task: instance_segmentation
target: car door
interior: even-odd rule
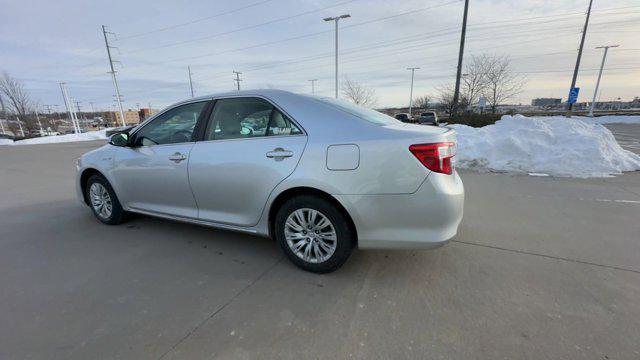
[[[199,119],[208,102],[200,101],[177,106],[159,115],[132,135],[132,146],[119,148],[115,156],[114,177],[124,205],[128,209],[189,218],[197,218],[197,206],[189,186],[188,171],[189,156],[194,145],[193,136]]]
[[[292,173],[298,162],[306,144],[306,136],[301,128],[280,110],[267,100],[255,97],[235,97],[216,100],[203,135],[203,140],[196,143],[191,152],[189,167],[190,185],[199,207],[199,218],[202,220],[239,226],[251,226],[257,223],[268,198],[274,187]]]

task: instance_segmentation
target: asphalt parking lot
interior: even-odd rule
[[[425,358],[436,359],[640,359],[640,171],[606,179],[576,179],[462,172],[467,194],[464,220],[456,240],[435,251],[356,251],[344,267],[333,274],[317,275],[304,272],[291,265],[268,239],[140,216],[118,227],[104,226],[74,200],[74,160],[81,154],[100,145],[100,142],[0,147],[0,341],[0,359],[190,359],[217,358],[242,359],[265,358],[380,359]]]

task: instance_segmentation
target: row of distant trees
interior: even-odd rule
[[[461,82],[458,106],[462,110],[477,105],[480,97],[484,97],[491,112],[495,113],[497,106],[511,100],[520,93],[526,82],[525,78],[513,71],[510,58],[506,56],[484,54],[476,56],[471,56],[465,65]],[[345,77],[341,87],[343,97],[357,104],[369,107],[374,107],[378,99],[374,89]],[[413,100],[413,106],[417,108],[427,108],[437,102],[442,110],[451,113],[454,109],[454,88],[452,84],[445,84],[437,87],[437,92],[436,96],[424,95],[418,97]]]
[[[458,105],[462,109],[466,109],[477,104],[479,98],[484,97],[492,113],[495,113],[497,106],[513,98],[521,92],[526,79],[513,71],[510,58],[506,56],[483,54],[475,56],[471,56],[464,66],[464,73],[461,79],[460,95]],[[0,101],[3,109],[7,109],[11,113],[20,117],[28,130],[38,129],[33,114],[38,105],[32,100],[21,82],[5,72],[0,77]],[[345,77],[341,86],[341,90],[343,97],[357,104],[367,107],[375,107],[378,101],[375,89],[371,88],[349,78]],[[417,97],[413,102],[415,108],[427,108],[436,101],[441,109],[450,113],[454,110],[454,90],[450,83],[436,88],[437,92],[436,96],[425,95]]]

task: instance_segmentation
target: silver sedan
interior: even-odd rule
[[[77,162],[77,193],[80,201],[89,206],[98,220],[111,225],[122,223],[130,212],[272,237],[292,262],[303,269],[315,272],[330,272],[340,267],[348,258],[353,248],[434,248],[442,245],[455,235],[463,214],[464,191],[462,182],[454,168],[456,149],[455,131],[449,129],[406,124],[376,111],[360,107],[345,101],[297,94],[276,90],[263,90],[227,93],[191,99],[173,105],[129,131],[113,135],[107,145],[83,155]]]

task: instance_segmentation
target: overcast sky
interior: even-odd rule
[[[136,1],[128,0],[88,1],[0,0],[0,68],[23,81],[35,100],[63,108],[58,81],[66,81],[71,96],[88,111],[91,101],[96,109],[112,108],[114,96],[101,29],[102,23],[117,35],[110,38],[117,48],[112,55],[122,63],[116,67],[126,108],[142,106],[162,107],[189,96],[187,65],[191,65],[196,95],[232,90],[234,86],[232,70],[242,71],[243,89],[274,87],[296,92],[311,92],[310,79],[316,79],[317,94],[333,95],[334,25],[321,20],[325,17],[348,13],[353,17],[340,22],[340,73],[375,89],[381,106],[406,106],[409,98],[410,73],[406,67],[417,66],[414,95],[436,94],[436,86],[454,83],[463,7],[461,0],[254,0]],[[525,90],[513,103],[529,103],[532,97],[566,97],[571,78],[588,0],[471,0],[465,57],[485,53],[511,56],[515,70],[528,78]],[[618,44],[622,47],[610,51],[601,87],[600,100],[622,99],[627,100],[640,95],[640,2],[636,0],[595,0],[577,87],[581,87],[580,101],[590,101],[602,55],[596,46]]]

